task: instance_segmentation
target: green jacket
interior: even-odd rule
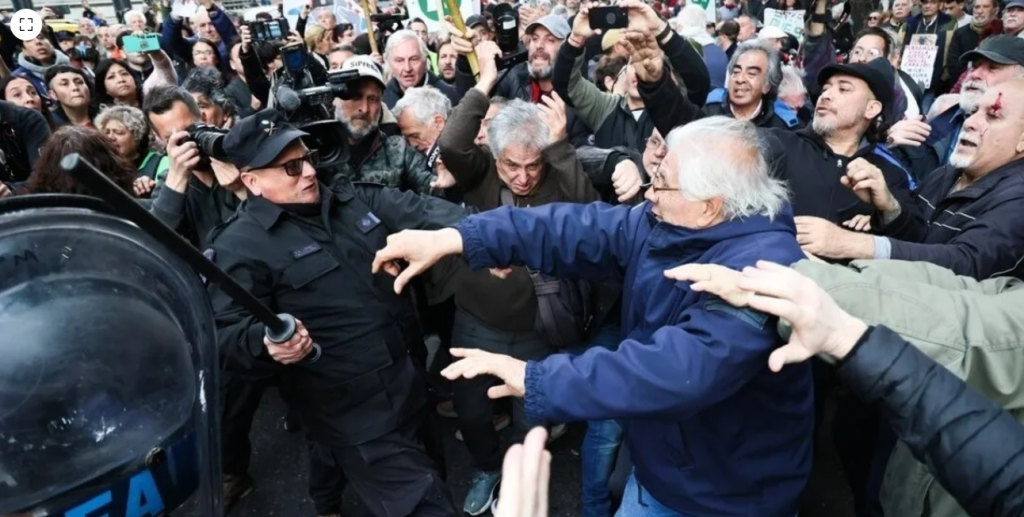
[[[1005,409],[1024,424],[1024,353],[1024,282],[1008,277],[979,281],[955,274],[938,266],[922,262],[864,260],[852,262],[849,268],[804,260],[795,265],[796,270],[812,279],[834,298],[841,308],[871,325],[884,325],[894,330],[928,356],[955,374],[977,391]],[[958,517],[967,515],[951,495],[936,482],[926,466],[914,459],[907,447],[898,443],[887,466],[880,494],[884,514],[902,517]]]
[[[331,168],[331,177],[346,176],[351,182],[369,182],[382,184],[386,186],[426,194],[432,193],[430,185],[435,178],[427,165],[426,157],[418,152],[400,135],[388,136],[378,130],[377,133],[366,138],[373,138],[372,150],[357,168],[348,163],[344,163]],[[433,192],[440,195],[441,191]]]

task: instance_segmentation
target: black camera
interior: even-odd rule
[[[526,61],[528,56],[527,51],[520,48],[518,24],[518,15],[510,4],[502,3],[495,6],[493,16],[495,27],[495,41],[503,54],[496,59],[497,70],[504,70],[515,66]]]
[[[370,21],[376,24],[376,30],[375,34],[377,39],[379,48],[383,50],[386,46],[388,38],[394,33],[404,28],[402,21],[408,20],[409,16],[406,12],[401,14],[374,14],[370,16]]]
[[[259,44],[268,41],[286,39],[289,33],[289,25],[287,19],[282,18],[266,21],[256,21],[248,22],[247,24],[254,44]]]
[[[185,128],[188,135],[182,143],[189,141],[195,142],[200,154],[200,161],[196,168],[200,170],[211,170],[210,157],[222,161],[228,161],[228,158],[223,149],[223,139],[228,132],[227,130],[197,122],[192,124]]]
[[[309,88],[298,91],[299,98],[301,99],[303,105],[310,106],[321,105],[326,106],[330,106],[335,98],[344,100],[348,100],[352,98],[354,93],[349,86],[351,82],[359,78],[359,74],[357,70],[352,69],[348,70],[333,70],[328,72],[328,82],[326,85]]]
[[[591,7],[588,15],[590,28],[595,30],[599,29],[603,30],[618,29],[623,29],[628,27],[628,16],[625,9],[620,7],[612,6],[610,7]]]

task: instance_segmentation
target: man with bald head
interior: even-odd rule
[[[990,88],[978,101],[977,110],[965,120],[948,163],[928,176],[918,193],[924,217],[918,218],[904,210],[877,176],[862,172],[848,174],[843,183],[865,201],[873,204],[877,211],[871,226],[883,236],[855,234],[846,248],[852,251],[842,258],[861,259],[891,259],[929,262],[949,269],[957,274],[982,279],[998,276],[1024,277],[1024,225],[1020,224],[1024,217],[1024,79],[1014,79]]]

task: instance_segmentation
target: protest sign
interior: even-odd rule
[[[805,10],[790,10],[786,11],[768,8],[764,10],[764,25],[769,26],[776,27],[796,37],[798,41],[802,42],[804,33],[804,28]]]
[[[928,89],[931,85],[935,62],[938,54],[937,36],[933,34],[913,35],[909,45],[904,48],[900,69],[909,75],[924,89]]]

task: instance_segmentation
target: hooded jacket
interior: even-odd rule
[[[23,52],[18,59],[18,67],[12,71],[13,75],[25,78],[34,84],[41,97],[49,101],[51,99],[49,95],[49,88],[45,81],[45,75],[50,68],[61,65],[71,65],[70,60],[65,54],[55,48],[54,52],[55,62],[51,65],[42,65],[29,58]]]
[[[457,226],[463,240],[463,256],[473,269],[523,264],[552,275],[598,281],[619,277],[624,281],[622,342],[615,353],[598,346],[579,356],[561,354],[527,364],[525,406],[530,421],[558,422],[621,418],[638,481],[659,503],[683,514],[698,517],[791,517],[798,512],[800,496],[810,475],[813,424],[812,383],[808,362],[773,374],[766,365],[770,352],[783,343],[775,332],[775,319],[748,308],[738,310],[709,294],[690,290],[689,284],[665,279],[663,271],[687,263],[709,263],[739,269],[765,259],[788,265],[802,258],[789,208],[772,219],[758,215],[696,230],[659,222],[648,203],[636,207],[563,204],[514,211],[504,208],[471,216]]]

